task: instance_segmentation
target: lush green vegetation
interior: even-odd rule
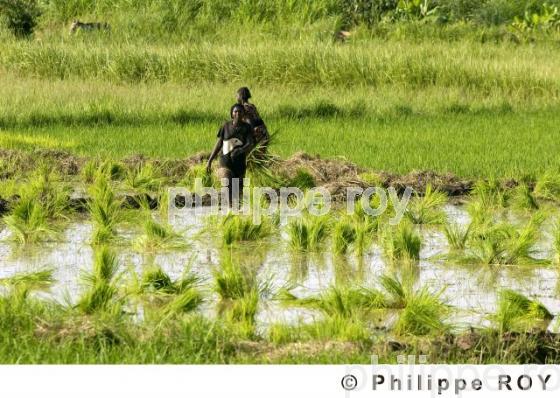
[[[200,1],[94,2],[95,1],[38,1],[41,12],[33,37],[21,41],[7,30],[0,32],[0,146],[4,148],[61,148],[85,155],[101,154],[119,157],[137,153],[158,157],[180,157],[211,148],[215,132],[226,117],[238,85],[250,85],[260,111],[272,131],[279,133],[272,149],[285,158],[299,149],[329,157],[343,156],[363,166],[402,173],[415,169],[432,169],[467,176],[502,176],[536,175],[558,166],[558,143],[553,134],[559,121],[558,17],[556,0],[546,2],[483,0],[472,2],[445,0],[422,2],[327,0],[312,2],[247,1],[239,2]],[[72,19],[108,21],[112,27],[109,32],[82,32],[69,36],[67,27]],[[346,39],[336,39],[341,29],[351,33]],[[34,1],[18,0],[23,5]]]

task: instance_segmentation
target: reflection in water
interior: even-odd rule
[[[410,280],[417,286],[427,286],[435,292],[445,288],[444,301],[458,309],[457,322],[480,323],[485,315],[496,310],[496,290],[507,287],[540,300],[553,313],[560,313],[560,280],[557,268],[542,266],[463,266],[441,259],[448,249],[445,237],[437,228],[425,227],[421,229],[423,243],[419,262],[386,262],[379,246],[374,244],[359,258],[351,254],[343,256],[333,254],[327,244],[323,252],[295,253],[289,248],[285,233],[280,233],[260,243],[246,243],[233,247],[223,247],[215,232],[203,229],[203,218],[187,214],[171,223],[179,230],[185,230],[184,237],[193,245],[181,250],[148,254],[135,251],[132,245],[119,246],[117,250],[121,267],[129,267],[139,274],[149,265],[159,265],[173,279],[180,278],[187,266],[205,281],[209,298],[215,302],[216,297],[211,291],[214,270],[221,264],[228,261],[243,265],[249,277],[256,278],[263,283],[270,282],[272,290],[287,285],[297,297],[315,295],[332,285],[377,287],[379,275],[395,274],[402,280]],[[54,267],[56,283],[50,294],[60,301],[68,294],[70,300],[75,300],[80,292],[79,278],[81,270],[91,270],[93,262],[93,251],[89,243],[92,228],[89,222],[70,224],[61,241],[23,247],[12,244],[6,240],[0,241],[0,278],[49,266]],[[285,309],[272,300],[260,303],[257,318],[261,325],[277,322],[293,322],[314,319],[317,315],[306,309]],[[448,205],[445,209],[450,219],[459,224],[468,224],[469,219],[463,208]],[[550,243],[539,246],[541,257],[550,256]],[[126,231],[132,242],[138,232]],[[5,229],[0,232],[0,237],[9,237]],[[208,313],[212,306],[208,304]]]

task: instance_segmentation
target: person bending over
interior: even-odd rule
[[[233,185],[239,183],[239,199],[241,198],[243,187],[243,180],[246,170],[246,161],[247,155],[254,146],[254,140],[251,126],[243,121],[244,113],[244,106],[237,104],[231,108],[231,120],[225,123],[218,132],[217,137],[217,141],[208,161],[206,169],[208,173],[211,173],[211,166],[214,159],[218,156],[219,162],[218,177],[221,179],[227,179],[228,189],[229,205],[232,206],[233,196]]]

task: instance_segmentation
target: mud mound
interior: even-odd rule
[[[423,194],[429,184],[434,188],[446,193],[451,196],[464,195],[469,193],[474,183],[470,180],[462,179],[450,173],[440,174],[433,171],[414,171],[405,175],[397,175],[383,172],[378,174],[383,185],[387,187],[394,187],[398,192],[402,192],[408,187],[412,187],[416,193]]]
[[[276,169],[291,177],[295,175],[298,169],[305,169],[313,176],[318,186],[326,187],[335,198],[344,194],[345,188],[354,186],[363,188],[373,185],[371,182],[365,181],[359,175],[367,170],[345,160],[323,159],[319,156],[312,156],[303,152],[298,152],[286,161],[280,161]],[[394,187],[398,192],[402,192],[408,187],[412,187],[417,193],[421,194],[425,192],[427,185],[432,185],[432,187],[444,192],[451,196],[463,195],[468,193],[473,185],[473,181],[462,179],[450,173],[440,174],[433,171],[414,171],[405,175],[398,175],[385,172],[372,173],[383,187]]]
[[[335,181],[348,180],[358,180],[358,175],[365,170],[348,161],[344,160],[323,159],[318,155],[312,156],[303,152],[298,152],[288,159],[279,163],[279,168],[289,176],[293,176],[297,173],[298,169],[304,169],[311,173],[318,185],[321,185]]]
[[[9,178],[19,173],[26,173],[35,170],[38,165],[45,164],[52,167],[58,172],[63,175],[76,175],[85,161],[86,160],[63,150],[43,149],[37,149],[31,152],[26,152],[15,150],[0,150],[0,178]]]

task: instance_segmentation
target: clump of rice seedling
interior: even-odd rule
[[[339,316],[344,318],[348,318],[359,315],[363,315],[369,311],[376,309],[380,309],[385,307],[385,299],[382,293],[374,289],[363,288],[336,287],[332,286],[318,296],[313,296],[302,298],[298,298],[292,294],[289,290],[284,288],[279,290],[275,297],[285,305],[297,306],[314,309],[318,310],[329,316]]]
[[[444,232],[447,239],[449,245],[452,250],[463,250],[465,249],[471,233],[472,223],[467,226],[462,226],[458,224],[452,223],[447,223],[444,228]]]
[[[254,326],[255,317],[259,299],[267,294],[269,289],[267,283],[259,283],[256,278],[249,269],[235,264],[231,260],[227,260],[222,263],[220,267],[214,271],[214,290],[221,299],[219,310],[225,314],[227,319],[231,321],[240,322],[245,324],[247,331],[252,331]]]
[[[51,170],[45,167],[40,167],[36,174],[32,177],[22,191],[19,199],[13,207],[11,214],[3,219],[12,232],[14,239],[18,242],[23,244],[52,239],[56,234],[55,222],[67,219],[69,195],[68,187],[60,183]]]
[[[270,223],[267,219],[262,219],[260,224],[255,224],[251,216],[246,216],[236,215],[229,213],[224,219],[222,225],[222,234],[223,242],[227,245],[231,245],[236,242],[247,241],[256,241],[266,237],[271,234],[272,230]]]
[[[92,271],[84,274],[83,279],[84,284],[87,288],[85,292],[79,299],[75,307],[76,309],[85,314],[92,314],[101,311],[109,311],[119,309],[120,301],[117,297],[117,288],[115,284],[119,265],[115,253],[111,251],[106,247],[102,247],[96,252]]]
[[[544,305],[537,301],[528,298],[522,294],[509,289],[504,289],[499,293],[498,308],[495,314],[491,317],[500,333],[511,331],[524,332],[542,330],[546,330],[551,321],[553,316]]]
[[[539,206],[538,202],[528,185],[523,183],[516,187],[513,193],[511,200],[512,205],[517,209],[522,210],[538,210]]]
[[[10,277],[0,278],[0,286],[6,286],[10,291],[8,292],[18,299],[25,299],[31,291],[38,290],[46,290],[50,288],[55,281],[53,275],[55,269],[49,268],[44,269],[32,272],[19,273]]]
[[[355,238],[354,245],[355,251],[357,256],[362,256],[367,248],[372,244],[373,238],[373,234],[377,228],[377,223],[369,218],[363,221],[355,221],[354,227],[355,231]]]
[[[334,252],[338,254],[342,254],[346,253],[350,245],[356,241],[356,230],[353,224],[350,220],[346,219],[340,219],[335,225],[333,229],[333,248]]]
[[[439,333],[449,328],[445,321],[449,312],[449,307],[440,301],[441,292],[436,295],[424,287],[410,295],[407,296],[406,303],[400,313],[397,321],[393,326],[394,332],[398,335],[407,335],[422,336],[431,334]]]
[[[159,304],[163,315],[168,316],[184,313],[191,312],[197,309],[203,301],[202,293],[199,288],[200,283],[200,279],[189,271],[185,272],[181,278],[174,280],[158,266],[152,266],[145,270],[137,284],[136,291],[142,295],[151,295]]]
[[[558,201],[560,198],[560,173],[550,170],[537,179],[533,192],[534,196],[539,199],[552,200]]]
[[[447,195],[444,193],[437,190],[434,190],[430,184],[428,184],[423,196],[416,193],[405,213],[406,217],[414,224],[443,224],[446,219],[445,213],[440,209],[447,201]]]
[[[380,278],[380,283],[385,292],[385,304],[386,308],[397,309],[399,313],[397,321],[393,326],[395,333],[401,335],[410,335],[421,336],[440,332],[448,328],[445,322],[450,312],[450,308],[440,300],[443,290],[435,294],[425,287],[414,291],[412,282],[404,283],[396,277],[385,275]]]
[[[456,260],[469,264],[502,265],[525,264],[545,264],[549,262],[543,259],[539,259],[534,256],[535,252],[534,247],[538,239],[539,233],[539,228],[544,219],[542,214],[536,213],[523,228],[519,229],[512,225],[504,223],[494,225],[479,229],[475,235],[471,238],[471,243],[467,249],[465,254],[460,254],[456,256]]]
[[[159,169],[151,163],[149,163],[136,167],[128,171],[124,181],[127,187],[136,191],[145,193],[150,192],[158,192],[164,180]]]
[[[68,218],[66,214],[69,210],[68,206],[70,194],[69,187],[61,182],[56,174],[52,170],[47,167],[41,166],[35,174],[30,180],[28,184],[28,194],[35,196],[37,201],[39,202],[45,211],[46,216],[50,220],[59,220]]]
[[[330,226],[328,217],[321,217],[307,216],[305,217],[291,220],[288,226],[287,232],[288,232],[291,247],[297,250],[306,251],[311,250],[311,251],[319,249],[327,237]]]
[[[92,244],[96,245],[109,242],[115,239],[116,235],[116,228],[119,222],[123,221],[122,200],[117,199],[108,179],[104,174],[97,173],[94,184],[90,187],[90,201],[88,204],[89,209],[94,225],[94,231],[92,239]]]
[[[15,240],[20,243],[27,244],[49,239],[54,236],[55,230],[49,225],[46,211],[33,195],[25,194],[20,199],[13,208],[11,214],[3,218],[5,223],[12,233]]]
[[[387,257],[392,260],[419,260],[420,256],[421,242],[421,237],[414,229],[412,225],[406,222],[401,222],[395,229],[387,229],[384,235],[384,251]]]
[[[109,160],[102,161],[99,159],[94,159],[88,161],[83,167],[81,171],[82,177],[85,183],[89,184],[93,183],[97,174],[99,173],[104,175],[113,181],[120,181],[124,179],[127,175],[127,171],[124,165],[120,163]]]
[[[502,188],[498,180],[494,178],[492,178],[487,181],[481,180],[477,181],[474,186],[471,195],[481,202],[483,206],[490,208],[500,207],[502,208],[507,207],[509,199],[509,193]]]
[[[214,177],[212,173],[208,173],[204,165],[196,165],[189,168],[182,182],[187,188],[193,191],[197,188],[208,187],[219,187],[219,181]],[[200,187],[195,186],[196,179],[200,179],[201,183]]]
[[[136,246],[148,251],[163,250],[177,249],[185,247],[186,243],[181,235],[173,231],[172,227],[168,225],[158,223],[149,215],[144,224],[144,233],[136,242]]]

